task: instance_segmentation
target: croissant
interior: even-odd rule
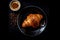
[[[37,28],[35,27],[39,26],[39,23],[43,17],[41,14],[29,14],[25,20],[23,21],[22,26],[23,28],[30,27]]]

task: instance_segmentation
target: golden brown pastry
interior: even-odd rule
[[[25,20],[23,21],[22,26],[23,28],[30,27],[37,28],[35,27],[39,26],[39,23],[43,17],[41,14],[29,14]]]

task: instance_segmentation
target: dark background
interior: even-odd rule
[[[1,31],[2,29],[1,34],[4,35],[0,37],[6,37],[7,36],[9,40],[10,39],[13,39],[20,40],[18,39],[23,40],[41,40],[48,39],[49,35],[49,31],[48,28],[52,25],[49,25],[49,22],[46,28],[42,34],[38,36],[34,37],[30,37],[24,36],[24,35],[20,33],[18,28],[14,28],[14,30],[12,30],[12,28],[10,33],[8,27],[8,16],[9,12],[8,14],[9,10],[9,2],[12,0],[2,0],[0,3],[1,7],[0,5],[0,9],[1,13],[0,11],[1,16],[2,20],[1,18],[1,24],[2,28]],[[49,1],[37,0],[20,0],[22,8],[23,7],[30,5],[33,5],[41,7],[47,14],[48,18],[48,22],[50,17],[49,11],[48,2]],[[8,34],[8,37],[7,35],[4,34]],[[6,30],[7,28],[8,30]],[[4,25],[3,26],[3,24],[4,24]],[[5,30],[5,28],[6,28],[6,29]]]

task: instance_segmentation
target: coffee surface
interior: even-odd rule
[[[16,7],[17,9],[18,5],[17,3],[12,3],[12,5],[11,5],[14,10]]]

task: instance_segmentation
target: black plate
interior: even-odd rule
[[[19,13],[17,19],[17,23],[18,27],[21,32],[22,33],[27,36],[33,37],[38,35],[42,33],[46,27],[47,23],[47,16],[45,12],[39,7],[35,6],[26,6],[28,7],[24,7]],[[22,23],[24,20],[25,18],[26,20],[27,15],[31,14],[29,13],[34,13],[32,14],[37,13],[38,13],[42,14],[44,18],[42,19],[41,24],[43,25],[40,26],[39,24],[40,27],[35,29],[31,28],[26,29],[30,31],[25,31],[27,30],[22,28]]]

